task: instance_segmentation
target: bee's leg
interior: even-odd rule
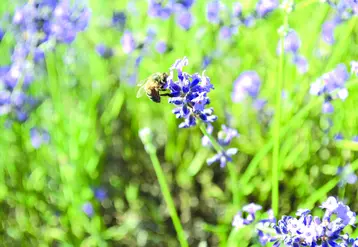
[[[160,96],[166,96],[173,97],[173,94],[169,93],[162,93],[164,94],[160,94]]]

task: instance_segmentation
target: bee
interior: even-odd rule
[[[144,93],[153,101],[159,104],[161,100],[161,96],[169,96],[172,94],[168,93],[161,93],[163,94],[159,93],[167,90],[163,88],[166,83],[167,77],[168,79],[168,74],[164,73],[157,72],[147,78],[147,79],[137,85],[140,87],[137,93],[137,98],[141,97]]]

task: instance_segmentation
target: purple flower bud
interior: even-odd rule
[[[326,114],[330,114],[334,112],[334,108],[332,104],[329,102],[325,102],[322,107],[322,112]]]
[[[94,209],[92,203],[88,202],[84,203],[82,207],[82,210],[88,217],[92,217],[94,214]]]

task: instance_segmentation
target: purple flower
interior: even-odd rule
[[[68,43],[72,43],[76,37],[77,33],[83,31],[88,25],[90,17],[90,12],[88,8],[82,7],[75,5],[71,6],[70,1],[60,1],[56,6],[53,11],[53,16],[51,22],[47,23],[50,31],[50,35],[56,38],[59,42]]]
[[[136,47],[136,43],[131,32],[127,31],[125,31],[122,37],[121,42],[123,51],[125,54],[129,54],[134,51]]]
[[[322,27],[322,31],[321,35],[323,40],[327,43],[332,45],[335,41],[334,35],[334,31],[337,25],[340,24],[341,20],[336,18],[333,19],[325,22]]]
[[[94,214],[94,210],[93,206],[91,202],[88,202],[84,203],[82,207],[82,211],[89,217],[92,217]]]
[[[184,10],[178,11],[178,12],[176,16],[176,21],[179,26],[185,30],[189,30],[192,25],[193,21],[193,18],[191,13],[190,12],[183,9]]]
[[[225,126],[227,125],[222,125],[222,130],[218,132],[218,141],[221,146],[228,146],[231,142],[233,138],[238,137],[239,137],[239,135],[236,129],[232,129],[232,128]]]
[[[127,18],[126,14],[122,11],[114,11],[112,17],[112,26],[117,27],[118,27],[119,30],[122,31],[124,30],[126,24]]]
[[[239,77],[235,80],[234,85],[234,89],[232,94],[232,98],[233,102],[240,102],[244,100],[247,96],[249,96],[254,99],[258,96],[259,91],[261,83],[261,80],[258,74],[254,71],[246,71],[242,73],[241,73]]]
[[[343,135],[341,133],[337,133],[334,137],[335,142],[336,141],[340,141],[344,139]]]
[[[113,56],[114,52],[113,54],[113,49],[104,45],[105,44],[98,44],[96,47],[96,52],[102,57],[106,59],[107,59]]]
[[[43,129],[36,128],[32,128],[30,131],[30,137],[32,146],[36,149],[38,149],[44,144],[48,144],[50,140],[50,137],[47,131]]]
[[[358,136],[357,135],[353,137],[352,140],[354,142],[358,142]]]
[[[94,194],[95,198],[101,202],[102,202],[108,197],[107,192],[108,191],[103,188],[99,187],[100,188],[95,188],[94,190]]]
[[[345,87],[345,83],[349,78],[349,74],[345,65],[340,63],[335,69],[323,75],[319,78],[311,85],[310,90],[310,94],[318,96],[324,94],[326,99],[325,104],[327,105],[322,108],[328,110],[333,110],[332,107],[327,104],[326,103],[334,99],[338,99],[345,100],[348,96],[348,91]]]
[[[349,164],[346,165],[342,167],[339,167],[337,170],[337,175],[340,176],[340,180],[339,185],[341,187],[345,185],[346,184],[355,184],[357,181],[357,176],[354,172],[351,165]]]
[[[243,21],[243,22],[246,27],[250,27],[249,28],[254,26],[256,22],[256,20],[255,16],[252,15],[248,15]]]
[[[232,160],[231,156],[236,154],[238,150],[238,149],[234,148],[230,148],[226,150],[224,149],[231,143],[232,139],[239,136],[237,130],[230,128],[225,125],[222,125],[222,130],[219,131],[217,137],[218,135],[218,144],[221,146],[222,150],[209,159],[207,159],[207,164],[210,165],[214,163],[219,162],[220,163],[220,167],[225,167],[227,162],[231,162]],[[207,147],[212,146],[212,144],[210,140],[206,135],[202,139],[202,145]],[[211,124],[207,124],[207,132],[211,135],[213,131],[213,127]]]
[[[279,1],[277,0],[259,0],[257,4],[256,5],[256,13],[258,17],[262,18],[264,17],[274,10],[279,6]]]
[[[187,128],[196,125],[198,119],[204,122],[209,123],[214,121],[218,118],[213,115],[213,108],[206,108],[210,101],[207,95],[213,87],[209,79],[203,72],[201,76],[197,73],[192,75],[183,72],[183,67],[187,65],[188,61],[186,57],[182,59],[178,59],[170,68],[170,74],[167,80],[167,85],[164,87],[170,91],[169,103],[176,105],[176,107],[173,111],[177,118],[181,118],[185,120],[179,126],[179,128]],[[178,75],[175,80],[173,71],[177,71]]]
[[[0,42],[1,42],[5,34],[4,30],[1,28],[0,29]]]
[[[233,16],[236,17],[241,17],[242,13],[242,8],[243,10],[241,3],[237,2],[238,3],[234,3],[232,8],[233,10]]]
[[[295,218],[290,216],[284,216],[274,225],[272,225],[271,220],[261,220],[257,225],[257,232],[261,243],[265,244],[269,242],[274,242],[273,246],[281,246],[282,243],[285,246],[299,247],[300,246],[314,246],[331,247],[348,246],[349,243],[353,244],[355,240],[349,238],[349,235],[342,232],[347,225],[354,225],[356,214],[350,210],[348,206],[338,201],[334,197],[330,197],[322,204],[321,208],[326,210],[322,219],[322,221],[319,217],[310,215],[310,210],[306,209],[299,209],[296,214],[299,218]]]
[[[239,229],[254,222],[254,221],[256,217],[256,212],[262,209],[262,206],[261,206],[257,204],[251,203],[247,205],[246,205],[235,215],[233,220],[232,225],[233,226]],[[243,217],[243,212],[246,212],[247,214],[246,218]]]
[[[334,112],[334,108],[332,104],[331,103],[327,101],[328,102],[324,102],[322,108],[322,112],[326,114],[330,114]]]
[[[208,56],[204,56],[202,62],[202,69],[206,69],[211,63],[212,61],[212,57]]]
[[[162,41],[158,41],[160,42],[157,42],[156,47],[157,52],[161,54],[165,53],[167,50],[167,46],[166,42]]]
[[[156,0],[149,0],[148,13],[148,15],[154,17],[164,19],[168,19],[172,13],[173,12],[172,7],[171,5],[162,6],[164,4]]]
[[[304,56],[298,55],[293,57],[293,62],[296,66],[298,71],[300,74],[304,74],[308,71],[309,67],[308,61],[307,60]]]
[[[207,18],[208,22],[212,23],[213,24],[219,24],[220,20],[220,3],[218,0],[214,0],[210,2],[207,5],[206,12],[207,10]]]
[[[227,26],[222,26],[224,27],[221,27],[219,34],[220,34],[220,38],[224,40],[230,39],[231,38],[233,34],[233,30],[232,28]]]
[[[177,3],[181,5],[185,8],[187,9],[191,8],[194,2],[194,0],[176,0]]]
[[[258,111],[260,111],[266,106],[267,102],[267,100],[261,99],[255,99],[253,103],[253,107]]]
[[[232,160],[231,156],[235,155],[238,151],[238,149],[236,148],[230,148],[228,149],[223,151],[216,154],[212,157],[208,159],[207,160],[207,164],[210,165],[214,163],[220,163],[220,167],[223,168],[225,167],[228,162],[232,162]]]
[[[286,53],[291,53],[295,54],[298,53],[301,45],[301,41],[297,33],[293,30],[291,30],[284,39],[284,49]]]

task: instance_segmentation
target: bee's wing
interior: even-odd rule
[[[136,96],[138,98],[144,95],[145,93],[145,89],[144,85],[146,84],[143,84],[139,89]]]
[[[145,84],[147,80],[143,80],[139,82],[135,85],[139,87],[140,87],[144,85]]]

